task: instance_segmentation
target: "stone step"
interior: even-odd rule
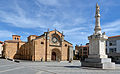
[[[92,67],[96,68],[109,69],[115,69],[115,63],[108,63],[110,62],[100,63],[88,62],[82,62],[81,65],[83,67]]]
[[[112,63],[105,63],[107,62],[103,63],[103,69],[115,69],[115,63],[111,62]]]
[[[111,58],[86,58],[85,61],[86,62],[99,63],[109,62],[110,63],[111,62]]]
[[[84,67],[93,67],[98,68],[102,68],[102,63],[98,63],[88,62],[81,62],[81,66]]]

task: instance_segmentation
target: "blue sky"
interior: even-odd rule
[[[30,35],[40,35],[44,33],[49,28],[50,30],[54,30],[55,28],[61,32],[63,31],[65,36],[65,39],[70,42],[74,45],[79,44],[77,45],[83,44],[83,45],[87,43],[88,41],[88,36],[92,34],[93,34],[94,30],[95,20],[95,9],[96,3],[98,0],[0,0],[0,41],[9,40],[13,39],[12,38],[12,34],[14,34],[22,36],[20,40],[27,41],[27,37]],[[120,0],[99,0],[98,4],[99,4],[100,8],[101,18],[101,22],[102,32],[104,32],[105,31],[108,36],[120,35]]]

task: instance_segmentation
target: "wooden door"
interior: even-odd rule
[[[52,60],[55,61],[56,61],[56,53],[54,52],[52,52]]]

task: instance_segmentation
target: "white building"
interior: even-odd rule
[[[120,61],[120,35],[116,36],[112,36],[108,38],[106,46],[107,46],[107,54],[110,55],[108,56],[112,58],[112,60],[118,62],[119,61],[120,63],[119,59]]]
[[[0,42],[0,57],[2,57],[3,46],[3,42],[1,40]]]

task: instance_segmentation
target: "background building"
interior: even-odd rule
[[[64,37],[63,33],[61,33],[58,31],[57,30],[51,31],[48,30],[48,32],[43,32],[45,33],[40,36],[32,35],[31,34],[28,38],[28,41],[26,42],[24,42],[20,40],[20,36],[16,35],[13,35],[13,40],[7,40],[5,41],[4,50],[4,56],[5,58],[16,59],[22,59],[26,60],[39,61],[63,61],[72,60],[73,58],[73,48],[72,44],[65,40],[64,41]]]
[[[109,37],[106,44],[107,48],[107,52],[108,56],[112,58],[112,61],[119,62],[120,62],[120,35],[116,36],[113,36]]]
[[[78,46],[77,44],[75,47],[75,54],[77,59],[83,59],[88,57],[89,51],[89,44],[87,44],[83,46],[82,45]]]
[[[3,56],[4,58],[8,58],[10,59],[17,58],[15,59],[19,58],[19,52],[18,52],[21,46],[27,42],[24,42],[20,40],[20,36],[16,35],[12,35],[13,40],[12,38],[12,40],[8,40],[4,41],[3,52]]]
[[[3,46],[3,42],[1,40],[0,42],[0,57],[2,57]]]

